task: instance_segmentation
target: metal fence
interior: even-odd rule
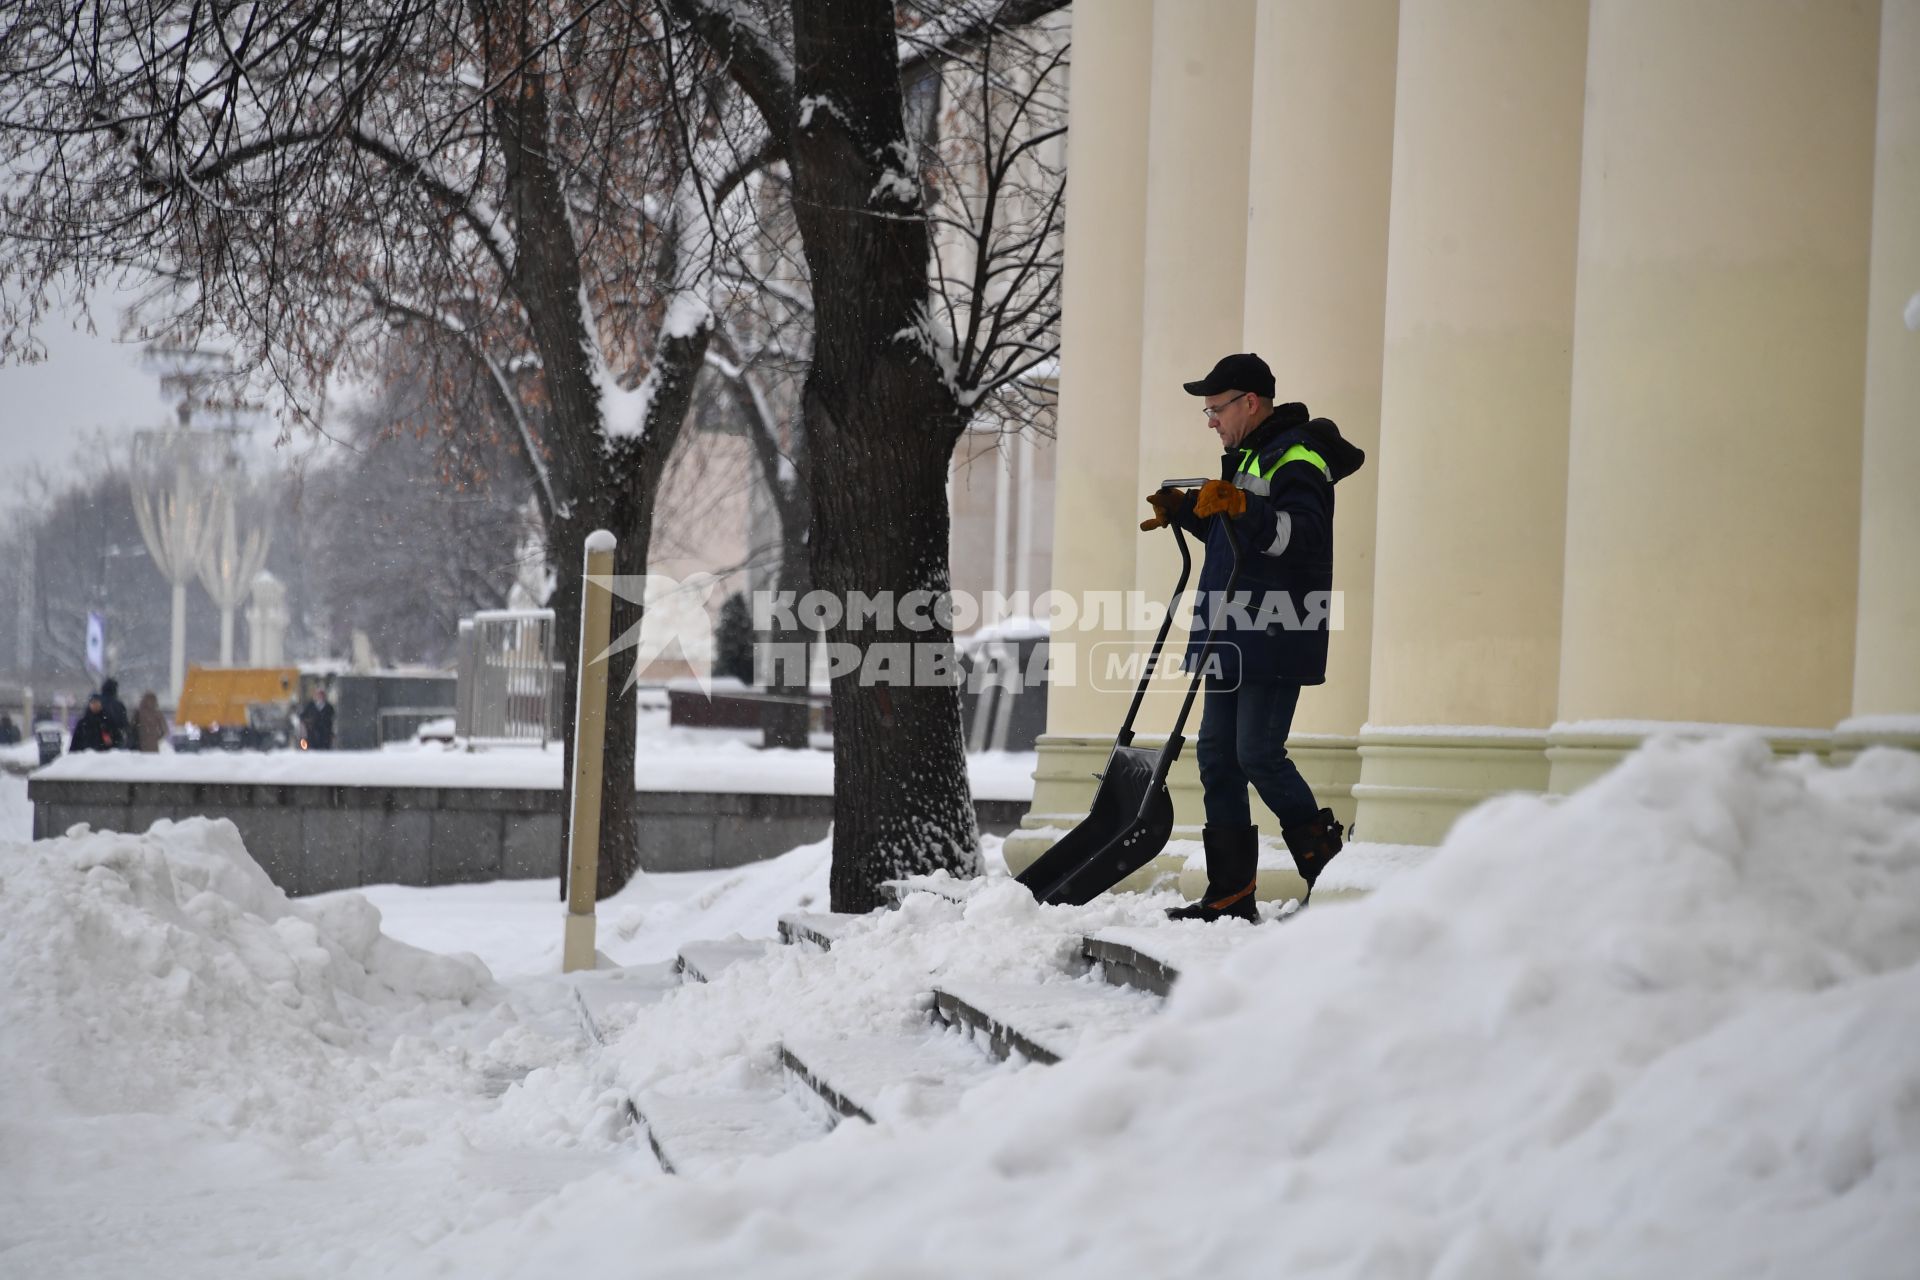
[[[561,666],[553,661],[554,613],[549,609],[483,611],[460,623],[460,661],[455,716],[455,735],[465,739],[545,744],[558,736],[559,699]]]
[[[1045,726],[1047,683],[1028,679],[1029,673],[1045,670],[1048,641],[1045,637],[1021,636],[972,644],[961,649],[968,678],[962,688],[962,716],[968,735],[967,749],[971,754],[987,751],[1033,751]]]

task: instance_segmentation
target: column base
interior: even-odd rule
[[[1550,764],[1549,792],[1568,795],[1605,774],[1650,737],[1663,734],[1700,737],[1745,730],[1765,737],[1776,756],[1785,758],[1809,753],[1825,760],[1834,745],[1835,735],[1823,730],[1683,722],[1643,721],[1587,721],[1555,724],[1548,730],[1546,755]]]
[[[1871,747],[1888,747],[1920,752],[1920,715],[1875,715],[1854,717],[1840,723],[1833,732],[1829,763],[1844,766]]]
[[[1461,814],[1493,796],[1514,791],[1541,792],[1548,783],[1547,738],[1543,732],[1490,726],[1384,727],[1363,726],[1358,740],[1359,780],[1351,789],[1357,803],[1356,836],[1368,843],[1438,845]]]
[[[1038,755],[1033,802],[1018,831],[1007,836],[1003,849],[1009,870],[1018,875],[1067,831],[1085,819],[1114,741],[1111,737],[1044,735],[1036,743]],[[1300,735],[1288,739],[1289,752],[1320,803],[1332,809],[1342,822],[1351,825],[1354,813],[1353,789],[1361,771],[1357,739],[1331,735]],[[1174,841],[1199,841],[1204,819],[1203,799],[1193,755],[1193,740],[1188,738],[1169,774],[1169,790],[1175,809]],[[1118,886],[1130,890],[1144,889],[1158,877],[1177,872],[1186,855],[1182,852],[1154,861]],[[1278,836],[1279,822],[1255,796],[1251,796],[1254,820],[1266,836]],[[1136,737],[1135,745],[1156,748],[1164,744],[1164,735]]]

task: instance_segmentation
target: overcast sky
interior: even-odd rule
[[[170,425],[175,421],[175,406],[161,394],[158,375],[145,367],[142,343],[117,340],[120,313],[117,299],[93,305],[94,335],[72,316],[56,316],[36,332],[48,358],[37,364],[0,363],[0,512],[16,501],[15,477],[36,462],[58,475],[75,475],[84,464],[83,441],[97,433],[124,440],[137,430]],[[289,444],[273,447],[279,428],[271,415],[263,415],[253,434],[255,445],[280,466],[329,447],[326,441],[301,430]],[[350,388],[335,387],[336,399],[350,394]]]
[[[97,337],[73,329],[69,319],[56,318],[38,333],[49,358],[37,365],[0,364],[0,505],[12,500],[12,477],[32,461],[64,468],[81,435],[92,427],[123,434],[139,428],[163,425],[171,419],[171,409],[161,396],[157,377],[142,367],[140,344],[114,341],[117,314],[96,312]]]

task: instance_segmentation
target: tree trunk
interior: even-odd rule
[[[796,94],[801,101],[825,101],[792,134],[789,155],[799,220],[816,306],[815,349],[801,407],[814,478],[810,548],[815,585],[836,595],[892,593],[896,603],[916,592],[948,591],[947,466],[966,416],[928,351],[915,338],[925,324],[930,246],[917,182],[892,180],[907,156],[892,4],[887,0],[794,0]],[[844,621],[829,631],[829,643],[862,656],[861,666],[834,677],[835,814],[831,896],[835,911],[867,911],[880,904],[879,883],[891,877],[943,869],[967,876],[978,871],[977,830],[967,777],[956,684],[914,679],[915,658],[952,644],[949,630],[936,621],[926,630],[851,630]],[[910,645],[903,679],[876,680],[874,645]]]
[[[546,153],[548,106],[540,80],[530,76],[517,93],[494,104],[506,162],[508,200],[521,234],[512,284],[540,357],[549,414],[554,510],[546,529],[556,584],[550,603],[556,613],[556,647],[565,666],[561,876],[563,897],[572,794],[573,737],[576,724],[585,537],[603,527],[617,538],[616,575],[638,579],[646,572],[656,492],[691,404],[694,376],[703,364],[710,330],[663,338],[654,350],[655,391],[639,436],[609,439],[592,355],[599,350],[598,335],[588,328],[578,257],[563,186]],[[615,592],[612,614],[610,668],[596,897],[609,896],[627,883],[640,867],[635,779],[637,704],[629,685],[637,655],[633,642],[620,643],[641,624],[645,603]]]
[[[639,629],[644,619],[644,600],[634,598],[648,566],[653,519],[659,486],[690,407],[695,376],[702,364],[709,334],[704,328],[691,335],[664,339],[655,350],[656,389],[643,435],[603,448],[589,485],[548,526],[557,584],[550,603],[556,609],[556,645],[566,665],[563,760],[562,889],[564,894],[566,834],[570,825],[572,768],[580,657],[592,662],[598,654],[579,654],[585,538],[597,528],[607,529],[616,536],[615,576],[633,578],[633,590],[615,592],[611,619],[607,709],[597,899],[618,892],[640,868],[642,832],[638,819],[635,769],[637,754],[637,700],[629,684],[634,677]]]
[[[827,632],[831,652],[862,654],[861,666],[832,679],[834,726],[834,849],[830,881],[832,910],[862,912],[880,906],[879,886],[886,879],[944,869],[961,876],[978,874],[976,819],[968,785],[958,689],[952,682],[916,681],[929,657],[952,654],[951,633],[927,611],[928,628],[850,629],[845,622]],[[892,592],[897,603],[918,590],[936,599],[949,589],[946,460],[886,412],[887,401],[876,397],[855,416],[812,402],[807,419],[815,441],[836,451],[846,465],[842,483],[816,495],[812,546],[816,583],[844,600],[853,591]],[[886,663],[892,663],[899,680],[878,680]]]

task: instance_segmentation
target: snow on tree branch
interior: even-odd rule
[[[780,36],[772,30],[763,12],[740,0],[665,0],[669,8],[704,40],[755,104],[778,146],[785,149],[789,125],[796,117],[794,98],[796,76],[792,58]]]

